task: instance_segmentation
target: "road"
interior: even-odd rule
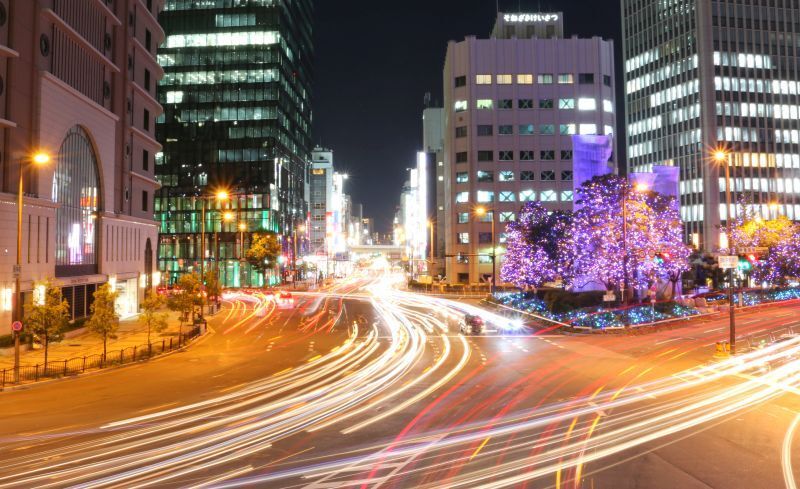
[[[713,342],[727,338],[727,318],[696,320],[681,328],[640,336],[566,336],[533,332],[516,321],[484,312],[490,328],[484,336],[458,335],[456,320],[474,306],[396,290],[398,277],[382,272],[364,272],[323,291],[298,295],[298,308],[284,311],[266,296],[241,294],[228,296],[225,310],[210,323],[213,333],[186,351],[143,364],[0,394],[6,421],[0,425],[1,487],[260,487],[317,489],[336,487],[393,488],[579,488],[794,488],[800,473],[800,435],[796,434],[800,410],[800,339],[749,351],[729,360],[713,360]],[[740,345],[759,344],[760,340],[800,325],[800,303],[744,311],[739,318]]]

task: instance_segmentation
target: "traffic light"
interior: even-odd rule
[[[661,253],[656,253],[654,258],[654,262],[658,265],[660,265],[670,261],[671,257],[672,256],[668,253],[663,252]]]
[[[752,255],[739,256],[739,261],[738,266],[739,270],[746,272],[752,269],[757,260],[754,255],[750,254]]]

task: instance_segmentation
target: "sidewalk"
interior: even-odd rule
[[[102,354],[103,350],[102,338],[84,329],[67,333],[70,337],[66,337],[60,342],[49,345],[48,362],[57,362],[79,357]],[[109,353],[127,348],[146,346],[147,342],[147,336],[146,327],[140,323],[138,315],[121,321],[116,340],[108,340],[107,349]],[[162,333],[151,333],[151,343],[160,345],[163,339],[168,343],[171,337],[177,342],[179,332],[178,313],[165,310],[168,315],[168,327]],[[20,355],[20,366],[30,366],[43,363],[44,359],[44,348],[22,351]],[[0,355],[0,370],[13,368],[13,348],[3,349]],[[190,325],[184,324],[184,333],[191,329]]]

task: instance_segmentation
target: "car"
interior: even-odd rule
[[[461,334],[468,335],[479,335],[483,333],[484,329],[484,322],[482,318],[476,315],[466,314],[460,322],[460,330]]]
[[[294,308],[295,304],[295,300],[293,296],[290,292],[282,291],[275,294],[275,301],[278,309],[290,309]]]

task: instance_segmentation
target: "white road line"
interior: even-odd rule
[[[721,331],[726,329],[725,327],[721,327],[719,328],[713,329],[704,331],[704,333],[708,333],[712,332]]]
[[[656,342],[655,345],[659,345],[664,344],[675,341],[681,340],[682,338],[678,337],[680,338],[676,338],[660,341],[661,342]]]

